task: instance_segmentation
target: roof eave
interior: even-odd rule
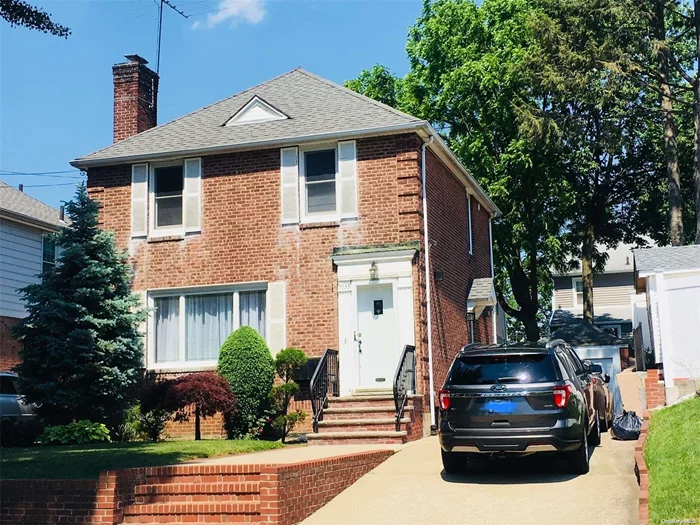
[[[23,214],[22,214],[5,209],[0,209],[0,218],[24,224],[48,231],[55,232],[59,231],[63,227],[67,226],[67,224],[58,222],[56,223],[52,223]]]

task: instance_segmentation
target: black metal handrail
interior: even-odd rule
[[[393,386],[393,393],[396,411],[396,430],[401,431],[401,421],[408,399],[409,392],[415,393],[415,346],[411,345],[405,345],[395,374]]]
[[[331,349],[326,349],[315,370],[310,383],[310,388],[311,402],[313,414],[313,432],[318,433],[318,423],[323,420],[323,410],[327,407],[329,394],[335,397],[339,395],[339,373],[338,351]]]

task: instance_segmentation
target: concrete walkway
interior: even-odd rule
[[[362,452],[381,450],[396,450],[400,448],[384,444],[369,444],[365,445],[335,445],[317,446],[293,445],[284,448],[259,452],[206,459],[194,460],[183,464],[287,464],[334,457]]]
[[[529,525],[563,524],[632,525],[637,523],[638,488],[634,472],[634,442],[613,441],[606,433],[600,446],[592,449],[590,473],[581,477],[567,473],[566,462],[556,455],[499,460],[475,459],[463,475],[447,475],[442,468],[437,437],[427,438],[404,446],[399,452],[361,479],[303,522],[303,525],[375,525],[383,524],[426,525],[435,523]]]

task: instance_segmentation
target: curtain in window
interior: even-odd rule
[[[155,312],[154,316],[155,322],[155,361],[158,363],[178,361],[179,333],[179,297],[165,297],[163,298],[154,298],[154,304]]]
[[[186,296],[185,300],[186,308],[186,361],[216,360],[221,346],[232,331],[232,307],[233,299],[231,294],[209,294],[194,296]]]
[[[240,304],[240,326],[249,326],[257,330],[260,335],[264,338],[266,337],[265,327],[266,323],[265,315],[266,303],[265,299],[266,295],[266,291],[258,291],[254,292],[239,292]]]

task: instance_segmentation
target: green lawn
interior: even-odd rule
[[[649,472],[650,488],[649,501],[650,523],[659,524],[664,520],[682,520],[687,518],[700,519],[700,398],[695,398],[652,413],[651,430],[646,444],[645,458]]]
[[[151,443],[138,442],[64,446],[40,446],[29,448],[8,448],[0,449],[0,479],[86,479],[97,478],[100,471],[138,467],[168,465],[196,459],[261,451],[283,447],[280,442],[243,440],[205,440],[201,441],[174,441]]]

